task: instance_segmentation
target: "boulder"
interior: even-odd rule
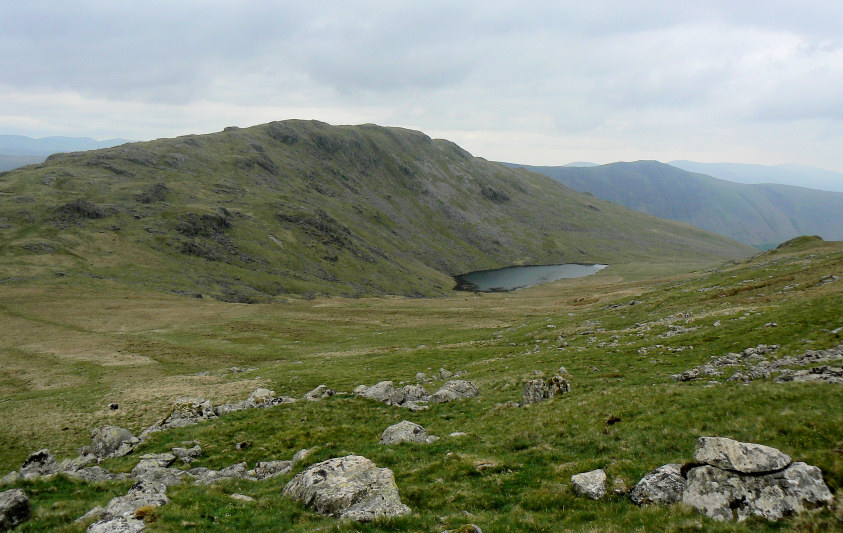
[[[657,504],[671,504],[681,501],[685,486],[685,480],[681,473],[681,464],[667,464],[651,471],[642,478],[630,493],[630,498],[636,505]]]
[[[121,517],[116,517],[109,519],[101,520],[93,524],[87,529],[87,533],[136,533],[144,531],[145,525],[143,521],[137,519]]]
[[[188,473],[196,477],[195,485],[209,484],[224,480],[235,479],[256,479],[249,473],[246,462],[234,464],[217,471],[204,468],[189,469]]]
[[[99,482],[110,481],[118,479],[123,479],[129,477],[127,474],[114,474],[99,466],[95,465],[96,466],[81,468],[76,470],[64,472],[66,475],[89,482]]]
[[[304,395],[304,399],[310,401],[316,401],[332,396],[336,394],[336,390],[327,387],[327,385],[321,384],[311,391]]]
[[[271,404],[275,397],[275,392],[266,388],[258,388],[252,393],[246,401],[246,405],[251,408],[264,407]]]
[[[249,475],[253,476],[258,480],[262,480],[285,474],[291,471],[293,465],[293,461],[278,460],[273,461],[265,461],[256,463],[255,469],[249,471]]]
[[[385,402],[389,400],[394,391],[394,387],[392,381],[382,381],[370,387],[362,386],[356,388],[354,392],[359,397],[376,401]]]
[[[84,454],[72,459],[64,459],[59,464],[59,471],[61,472],[68,473],[76,471],[94,464],[98,462],[98,458],[93,454]]]
[[[791,457],[774,448],[759,444],[745,443],[722,437],[700,437],[696,443],[694,455],[696,461],[708,465],[744,473],[765,473],[783,469],[791,463]]]
[[[312,453],[312,449],[301,449],[293,455],[292,461],[293,465],[294,465],[308,457]]]
[[[430,443],[438,440],[438,437],[428,434],[422,426],[412,422],[404,420],[385,429],[382,434],[380,440],[380,444],[399,444],[403,442],[407,442]]]
[[[0,493],[0,531],[7,531],[28,520],[31,515],[31,508],[29,500],[23,490],[19,489],[12,489]]]
[[[367,458],[355,455],[334,458],[312,465],[297,475],[284,488],[283,494],[303,503],[320,513],[338,518],[348,518],[356,521],[367,522],[379,517],[393,517],[405,515],[411,512],[409,508],[401,502],[392,471],[386,468],[379,468]]]
[[[570,391],[570,384],[568,380],[561,376],[557,375],[547,379],[536,379],[525,382],[522,394],[522,400],[521,405],[527,405],[560,396]]]
[[[433,403],[444,403],[460,399],[477,397],[479,394],[479,389],[474,383],[464,380],[451,380],[444,384],[437,392],[430,396],[429,401]]]
[[[106,507],[103,519],[99,524],[104,521],[108,521],[118,518],[133,519],[138,509],[143,507],[154,508],[170,502],[165,493],[166,489],[165,485],[152,481],[140,480],[132,486],[126,495],[113,498]],[[101,529],[98,531],[111,531],[107,529]]]
[[[170,415],[164,419],[160,425],[161,428],[170,428],[185,427],[210,418],[216,418],[217,416],[208,400],[200,398],[183,398],[176,401]]]
[[[593,471],[572,475],[571,480],[574,490],[577,494],[582,495],[594,500],[601,499],[606,493],[606,474],[601,468]]]
[[[229,413],[245,410],[250,408],[246,400],[242,400],[244,401],[234,403],[224,404],[214,407],[214,413],[218,416],[222,416]]]
[[[388,402],[390,405],[401,405],[410,402],[428,401],[429,395],[425,389],[419,385],[407,385],[399,389],[394,390]]]
[[[59,465],[51,454],[46,448],[33,453],[28,457],[19,471],[20,478],[25,479],[32,479],[37,477],[55,474],[59,471]]]
[[[190,448],[177,447],[172,449],[173,455],[180,459],[183,463],[188,464],[202,455],[202,449],[198,444]]]
[[[91,435],[92,441],[90,445],[82,450],[82,454],[90,453],[98,458],[121,457],[131,453],[139,441],[130,431],[124,428],[116,426],[106,426],[92,430]]]
[[[808,508],[829,503],[833,497],[823,481],[820,469],[797,461],[783,470],[767,474],[745,474],[708,465],[691,469],[687,475],[687,482],[682,501],[713,519],[721,521],[737,519],[741,521],[752,515],[775,521]]]

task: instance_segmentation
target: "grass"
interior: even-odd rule
[[[173,296],[100,280],[70,286],[59,280],[4,284],[0,293],[0,329],[7,333],[0,344],[1,472],[18,468],[30,452],[47,446],[60,458],[74,455],[96,425],[117,424],[137,432],[159,419],[176,396],[199,395],[218,403],[242,399],[259,386],[298,397],[322,382],[343,392],[384,379],[414,383],[417,371],[462,370],[481,388],[480,398],[438,405],[418,414],[342,394],[325,400],[240,412],[194,426],[156,434],[133,455],[103,463],[111,471],[130,471],[141,453],[160,452],[198,440],[205,453],[195,465],[219,468],[238,462],[289,458],[302,447],[315,451],[290,474],[262,482],[231,481],[203,487],[184,485],[167,490],[172,502],[145,515],[150,531],[441,531],[474,522],[485,531],[828,531],[842,528],[840,504],[773,524],[757,519],[720,525],[680,505],[640,508],[611,491],[614,484],[631,487],[648,471],[665,463],[690,461],[697,436],[716,435],[773,446],[822,469],[826,482],[837,495],[843,485],[843,387],[814,383],[675,382],[668,377],[720,355],[762,343],[780,345],[776,357],[841,344],[843,281],[822,283],[828,275],[843,277],[843,243],[802,242],[712,270],[675,275],[641,266],[611,267],[597,275],[509,293],[453,295],[437,299],[377,298],[327,298],[249,305]],[[280,495],[285,484],[306,465],[353,452],[393,470],[403,501],[415,511],[410,516],[358,525],[323,517]],[[19,531],[84,531],[73,519],[127,490],[126,482],[90,485],[60,477],[17,484],[32,497],[35,517]],[[523,409],[498,405],[520,399],[522,382],[537,370],[551,376],[562,365],[571,373],[571,394]],[[382,429],[405,418],[443,438],[430,445],[380,446],[377,441]],[[569,476],[596,468],[605,468],[611,493],[598,503],[573,495]],[[687,332],[665,337],[671,325],[687,327]],[[231,493],[249,494],[255,502],[233,500]],[[253,441],[244,451],[235,449],[236,442]],[[467,438],[446,437],[454,431],[468,432]],[[248,370],[233,374],[232,365]]]

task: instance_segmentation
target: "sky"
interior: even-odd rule
[[[247,126],[291,118],[316,119],[335,124],[372,123],[418,129],[434,137],[447,138],[486,159],[540,165],[646,159],[773,164],[795,162],[843,172],[843,2],[835,1],[570,1],[311,1],[86,1],[0,0],[0,133],[38,137],[57,135],[140,140],[219,131],[228,126]]]

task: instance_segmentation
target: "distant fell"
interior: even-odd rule
[[[0,282],[23,283],[35,279],[56,279],[58,283],[84,283],[93,279],[242,302],[271,301],[291,295],[328,294],[351,296],[393,294],[411,296],[441,295],[453,289],[453,274],[519,264],[651,262],[709,264],[752,254],[752,248],[688,225],[662,220],[570,190],[545,176],[490,163],[445,140],[435,140],[418,131],[372,125],[334,126],[320,122],[295,120],[101,149],[50,156],[44,163],[0,174]]]
[[[657,216],[684,222],[765,249],[800,235],[818,235],[827,240],[843,240],[843,194],[778,184],[739,184],[684,170],[656,161],[617,162],[588,168],[520,166],[529,170],[542,173],[576,190],[591,193],[600,198]]]
[[[706,174],[718,178],[738,183],[751,184],[781,184],[837,192],[843,192],[843,173],[804,165],[792,164],[777,165],[773,166],[735,163],[702,163],[690,161],[681,160],[668,162],[673,166],[688,171]]]
[[[14,155],[46,156],[56,153],[98,149],[111,147],[130,142],[124,139],[112,139],[100,141],[87,137],[77,137],[55,136],[40,138],[33,138],[17,135],[0,135],[0,154]]]

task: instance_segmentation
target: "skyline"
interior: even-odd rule
[[[764,164],[798,163],[842,172],[839,147],[843,145],[843,41],[837,29],[843,25],[843,7],[814,2],[772,2],[641,3],[599,2],[583,6],[538,1],[525,7],[509,2],[433,2],[420,5],[403,2],[325,2],[306,6],[285,2],[149,2],[139,5],[37,1],[0,6],[0,91],[0,134],[142,139],[217,132],[228,126],[247,126],[289,118],[314,119],[336,124],[372,123],[409,128],[454,141],[478,157],[526,164],[559,165],[574,161],[608,162],[649,159]]]

